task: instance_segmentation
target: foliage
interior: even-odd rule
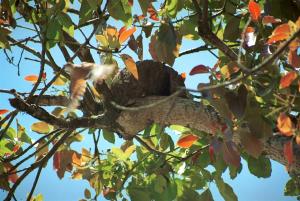
[[[102,194],[108,200],[137,200],[141,197],[145,200],[214,200],[209,187],[214,182],[225,200],[239,200],[230,185],[223,181],[222,174],[228,169],[232,179],[242,170],[241,157],[247,161],[248,168],[253,175],[265,178],[270,176],[272,169],[270,161],[264,154],[265,143],[277,132],[285,138],[282,153],[288,170],[295,164],[294,148],[300,144],[299,107],[300,80],[299,76],[300,60],[299,50],[300,44],[299,30],[300,26],[299,7],[293,4],[300,1],[275,1],[233,0],[207,1],[187,0],[183,1],[175,0],[156,1],[148,0],[57,0],[26,1],[5,0],[1,2],[0,31],[0,49],[4,51],[13,66],[15,62],[8,57],[17,48],[27,51],[39,59],[40,73],[27,75],[23,79],[31,83],[33,88],[24,93],[13,90],[0,90],[16,98],[9,101],[16,110],[10,111],[5,108],[0,109],[1,120],[0,143],[0,188],[7,191],[8,201],[13,195],[14,191],[27,175],[37,168],[39,172],[48,164],[53,162],[53,167],[60,179],[68,172],[74,180],[86,180],[90,185],[90,189],[84,189],[84,200],[91,200]],[[202,93],[201,103],[217,112],[223,123],[203,126],[215,131],[211,133],[182,125],[165,125],[153,124],[138,133],[134,134],[134,139],[125,139],[119,148],[116,144],[117,129],[117,124],[109,122],[104,126],[93,124],[100,115],[99,103],[103,103],[103,116],[113,107],[106,102],[111,98],[105,89],[109,89],[113,77],[119,69],[112,69],[92,87],[87,80],[92,76],[99,75],[110,66],[124,66],[132,75],[136,81],[141,81],[135,60],[144,60],[145,50],[149,51],[151,59],[165,63],[172,67],[177,58],[200,51],[210,51],[217,59],[215,66],[206,66],[200,62],[189,72],[190,76],[205,74],[209,76],[209,83],[199,83],[197,91]],[[20,110],[40,120],[31,125],[31,130],[39,135],[39,139],[34,142],[22,123],[17,121],[17,128],[12,125]],[[60,51],[67,62],[73,62],[77,56],[84,63],[69,74],[65,72],[65,67],[59,67],[51,55],[55,51]],[[291,196],[300,196],[299,179],[294,175],[285,187],[285,194]],[[69,84],[71,96],[75,96],[82,103],[75,106],[84,113],[72,112],[65,102]],[[94,150],[84,148],[80,151],[73,148],[73,143],[83,141],[85,135],[93,136]],[[181,50],[181,45],[188,40],[203,41],[205,45],[186,51]],[[95,73],[93,67],[83,67],[94,63],[92,51],[99,54],[102,64],[100,73]],[[35,33],[29,36],[15,37],[14,30],[25,27]],[[112,147],[103,152],[98,149],[99,138],[107,141]],[[44,200],[40,193],[33,197],[34,185],[28,196],[30,200]],[[55,97],[63,103],[56,107],[40,107],[56,105],[51,97]],[[81,126],[80,121],[88,118],[89,126]],[[24,161],[31,161],[32,165],[23,169]],[[172,136],[170,130],[179,134],[179,140]],[[53,70],[50,74],[46,74],[45,65]],[[36,49],[29,46],[37,42],[40,46]],[[132,50],[130,55],[123,53],[126,48]],[[89,127],[88,133],[84,132],[80,127]],[[89,35],[82,29],[86,27],[91,30]],[[96,103],[89,102],[87,93]],[[56,93],[51,93],[49,89],[56,89]],[[235,141],[233,136],[238,136],[239,142]],[[97,45],[91,44],[94,37]],[[81,33],[83,40],[76,37]],[[14,104],[14,100],[19,100],[18,104]],[[98,111],[89,111],[94,107]],[[16,66],[20,68],[20,61]]]

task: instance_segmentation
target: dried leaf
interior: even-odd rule
[[[257,3],[252,0],[250,0],[249,5],[248,3],[248,7],[251,17],[252,21],[258,21],[258,20],[260,17],[261,9],[258,3]]]
[[[297,49],[295,50],[290,49],[288,55],[288,62],[292,67],[296,68],[300,68],[300,55],[297,54]]]
[[[177,141],[177,145],[182,148],[187,148],[191,147],[194,143],[195,142],[199,139],[199,137],[192,134],[187,134],[189,135],[186,135],[181,138]]]
[[[294,130],[292,121],[291,120],[285,113],[280,113],[280,114],[277,119],[277,127],[278,129],[281,133],[282,134],[286,136],[292,136],[293,134],[293,130]]]
[[[123,55],[120,55],[122,59],[125,64],[127,69],[135,78],[137,80],[139,79],[138,72],[136,64],[131,56],[130,56],[126,54],[121,54]]]
[[[201,64],[199,65],[198,65],[192,68],[192,69],[189,74],[190,75],[200,74],[204,73],[208,73],[210,70],[211,69],[207,66],[205,66]]]
[[[290,86],[292,82],[296,79],[298,75],[297,74],[295,71],[291,71],[289,72],[281,78],[280,83],[280,88],[286,88]]]

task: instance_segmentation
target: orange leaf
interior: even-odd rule
[[[58,151],[54,154],[53,159],[53,166],[54,170],[59,170],[61,166],[61,153],[62,152]]]
[[[283,149],[284,155],[285,157],[288,162],[288,166],[292,164],[293,162],[293,144],[292,142],[294,141],[289,140],[291,141],[289,141],[284,144],[284,148]]]
[[[2,115],[10,111],[6,109],[0,109],[0,115]]]
[[[27,81],[34,83],[36,83],[38,79],[38,76],[36,75],[28,75],[27,77],[26,75],[24,79]],[[43,73],[42,75],[42,79],[45,80],[46,78],[46,73]]]
[[[268,42],[266,43],[270,44],[275,43],[279,41],[288,39],[290,35],[290,26],[286,23],[281,25],[280,25],[276,27],[272,33],[272,34],[269,38]]]
[[[208,73],[210,69],[208,69],[210,68],[206,66],[199,64],[201,65],[198,65],[194,67],[193,68],[190,72],[189,75],[193,75],[197,74]]]
[[[251,0],[248,5],[248,7],[251,17],[252,21],[258,21],[258,20],[260,17],[261,9],[258,3],[257,3],[252,0]]]
[[[280,88],[285,88],[289,87],[292,82],[296,79],[298,75],[297,74],[295,71],[291,71],[289,72],[281,78],[280,83]]]
[[[120,44],[121,44],[127,40],[136,30],[136,27],[134,27],[132,28],[127,30],[123,30],[122,33],[120,29],[119,36],[119,40]]]
[[[300,144],[300,135],[297,135],[296,138],[296,142],[299,146]]]
[[[262,20],[262,23],[265,25],[271,23],[271,24],[276,23],[280,23],[281,21],[281,20],[276,18],[272,16],[264,16]]]
[[[186,73],[184,72],[180,74],[183,80],[187,79],[186,78]]]
[[[288,136],[292,136],[293,134],[293,125],[291,119],[284,113],[280,113],[279,117],[277,119],[277,127],[278,129],[283,135]]]
[[[192,146],[194,142],[196,142],[198,140],[198,136],[197,136],[190,134],[188,135],[186,135],[178,140],[177,145],[182,148],[188,148]]]
[[[133,6],[133,0],[128,0],[128,4],[131,6]]]
[[[118,35],[120,36],[127,28],[125,27],[127,26],[123,26],[119,31]]]
[[[125,64],[128,71],[133,75],[136,80],[138,80],[139,79],[138,72],[136,64],[131,56],[130,56],[126,54],[121,54],[123,55],[120,55],[122,59]]]

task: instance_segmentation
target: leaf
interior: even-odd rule
[[[199,137],[192,134],[187,134],[189,135],[185,135],[182,137],[177,141],[177,145],[182,148],[187,148],[191,147],[194,143],[195,142],[199,139]]]
[[[102,129],[104,139],[109,142],[114,144],[115,142],[115,137],[114,133],[105,129]]]
[[[132,34],[136,31],[136,27],[132,27],[134,28],[131,28],[127,30],[120,32],[119,33],[119,40],[120,44],[121,44],[127,40],[131,35],[134,35]]]
[[[218,188],[220,193],[224,199],[226,201],[238,201],[238,199],[231,186],[230,186],[226,183],[225,183],[221,177],[219,178],[215,178],[216,184]]]
[[[205,66],[201,64],[199,65],[198,65],[192,68],[192,69],[189,74],[190,75],[200,74],[204,73],[208,73],[210,70],[211,69],[207,66]]]
[[[178,8],[179,4],[178,0],[167,0],[166,7],[166,9],[169,15],[174,18],[174,16],[175,18],[178,11]]]
[[[231,75],[239,71],[239,68],[235,62],[231,62],[226,65],[222,66],[220,70],[222,75],[227,79],[228,79],[232,76]]]
[[[242,145],[245,149],[248,154],[257,159],[261,154],[263,150],[263,145],[261,141],[255,136],[251,133],[249,132],[245,129],[240,129],[236,131],[241,138],[241,143]]]
[[[250,156],[249,157],[247,160],[248,162],[248,168],[251,174],[252,174],[258,177],[267,178],[271,176],[272,168],[271,164],[270,159],[266,158],[266,157],[261,155],[258,159],[256,159]]]
[[[157,16],[157,11],[155,9],[152,4],[150,4],[147,9],[148,14],[149,12],[150,18],[151,19],[155,21],[159,21],[158,14]]]
[[[288,23],[284,23],[286,24],[282,24],[276,27],[272,33],[272,34],[269,38],[268,42],[266,43],[270,44],[275,43],[279,41],[288,39],[290,35],[290,27]]]
[[[133,75],[136,80],[138,80],[139,79],[137,66],[132,57],[126,54],[122,54],[120,55],[122,59],[125,64],[128,71]]]
[[[281,21],[281,19],[276,18],[273,16],[264,16],[262,20],[263,25],[276,23],[280,23]]]
[[[147,10],[149,6],[150,0],[138,0],[140,6],[144,16],[148,15],[147,14]]]
[[[6,109],[0,109],[0,115],[2,115],[10,111]]]
[[[27,81],[34,83],[36,83],[38,79],[38,76],[36,75],[27,75],[29,76],[26,76],[23,78]],[[45,80],[46,78],[46,73],[43,73],[42,78],[42,80]]]
[[[297,135],[296,138],[296,142],[300,147],[300,135]]]
[[[280,113],[280,114],[277,119],[277,127],[278,129],[281,133],[282,134],[286,136],[292,136],[294,131],[294,127],[292,122],[289,116],[288,116],[284,113]]]
[[[227,165],[232,165],[238,168],[240,165],[240,161],[241,159],[236,147],[234,143],[229,141],[230,142],[224,142],[222,145],[222,150],[223,158]]]
[[[67,78],[64,78],[66,77],[59,75],[61,76],[56,77],[58,78],[53,82],[53,85],[58,86],[62,86],[66,84],[67,80]]]
[[[87,189],[84,190],[84,195],[86,199],[90,199],[91,197],[91,192]]]
[[[17,134],[18,140],[21,140],[19,141],[24,142],[30,144],[32,143],[31,139],[26,133],[25,129],[22,125],[21,126],[17,120]]]
[[[286,161],[287,159],[288,165],[287,164],[288,168],[293,162],[294,158],[293,149],[293,142],[294,141],[290,140],[288,141],[284,144],[283,151]]]
[[[225,40],[228,40],[233,42],[240,38],[240,27],[239,29],[240,22],[240,18],[233,16],[234,17],[230,17],[230,19],[228,21],[224,30],[224,32],[223,36]]]
[[[247,99],[248,91],[245,85],[240,85],[238,89],[238,90],[237,94],[231,91],[230,91],[225,94],[225,98],[227,103],[230,110],[234,115],[235,117],[239,119],[243,117],[244,116],[247,105]]]
[[[164,62],[172,66],[176,58],[178,57],[181,44],[181,37],[177,31],[173,27],[169,25],[164,23],[165,24],[161,24],[160,28],[152,35],[149,46],[149,51],[153,59],[157,61]]]
[[[109,1],[108,4],[107,8],[110,15],[114,18],[118,20],[120,20],[126,24],[124,25],[128,25],[127,26],[132,24],[132,16],[131,11],[132,7],[129,5],[127,0],[116,0],[112,1]]]
[[[213,198],[211,191],[208,189],[203,192],[201,194],[199,198],[199,201],[214,201]]]
[[[296,47],[298,48],[292,49],[290,45],[290,49],[288,55],[288,62],[292,67],[296,68],[300,68],[300,55],[297,54],[297,50],[300,46]]]
[[[282,88],[286,88],[290,86],[292,82],[296,79],[298,75],[297,72],[293,71],[291,71],[289,72],[280,79],[280,86],[279,86],[282,90]]]
[[[297,177],[293,177],[295,178],[292,178],[286,183],[284,191],[284,195],[287,196],[295,196],[300,195],[300,188],[299,179]]]
[[[31,130],[41,134],[46,134],[52,131],[53,130],[53,126],[52,126],[45,122],[36,122],[37,123],[33,123],[31,126]]]
[[[252,0],[250,0],[248,6],[248,7],[252,21],[258,21],[258,20],[260,17],[261,9],[258,3],[257,3]]]

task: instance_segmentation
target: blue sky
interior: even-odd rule
[[[231,180],[227,170],[223,175],[224,180],[231,185],[240,200],[245,201],[262,200],[267,201],[296,200],[295,198],[283,196],[284,187],[289,178],[284,166],[281,165],[276,162],[272,162],[272,177],[265,179],[257,178],[249,173],[246,163],[243,160],[243,170],[235,180]],[[62,180],[58,178],[52,166],[52,160],[50,160],[46,168],[43,171],[34,194],[42,193],[46,200],[78,200],[84,198],[84,188],[90,188],[87,181],[77,181],[70,178],[68,172]],[[20,67],[21,76],[17,77],[17,68],[8,63],[2,50],[0,53],[1,69],[0,78],[0,89],[15,89],[22,92],[30,90],[31,84],[23,79],[26,75],[33,74],[38,74],[39,70],[39,63],[26,60],[22,61]],[[188,74],[193,67],[200,64],[206,65],[212,67],[216,62],[216,58],[207,52],[199,52],[178,58],[173,66],[179,73],[183,72],[187,72],[186,87],[195,89],[199,82],[207,82],[207,75],[199,75],[189,76]],[[35,171],[20,185],[15,194],[18,200],[26,200],[26,194],[30,191],[35,174]],[[34,139],[38,139],[39,135],[30,130],[30,125],[37,121],[21,112],[17,118],[21,124],[25,126],[28,134]],[[85,140],[81,143],[75,143],[73,147],[79,150],[83,147],[93,148],[92,135],[85,134]],[[182,44],[181,51],[200,46],[202,42],[184,40]],[[0,109],[7,109],[12,110],[7,99],[12,96],[0,93],[0,98],[1,104]],[[18,28],[12,33],[16,38],[21,39],[25,38],[27,34],[34,34],[33,32]],[[65,65],[65,61],[62,55],[58,53],[60,51],[52,51],[55,60],[59,66]],[[215,200],[223,200],[216,188],[214,184],[210,185]],[[14,56],[16,63],[21,53],[16,47],[8,54]],[[148,47],[144,48],[144,59],[151,59],[148,51]],[[105,150],[110,144],[100,141],[100,149]],[[50,80],[52,75],[52,69],[48,67],[46,68],[48,80]],[[111,25],[119,27],[123,25],[119,22],[111,21]],[[37,59],[25,51],[23,58],[27,57]],[[30,43],[29,47],[40,49],[38,45]],[[127,48],[125,53],[134,56],[133,52]],[[99,63],[99,56],[94,54],[95,61]],[[83,39],[79,32],[74,37]],[[4,197],[5,192],[0,191],[0,198]],[[85,29],[87,36],[90,29]],[[148,42],[146,39],[144,42],[145,46]],[[96,43],[95,38],[92,43]],[[17,125],[13,122],[13,126]],[[124,64],[120,62],[121,66]]]

